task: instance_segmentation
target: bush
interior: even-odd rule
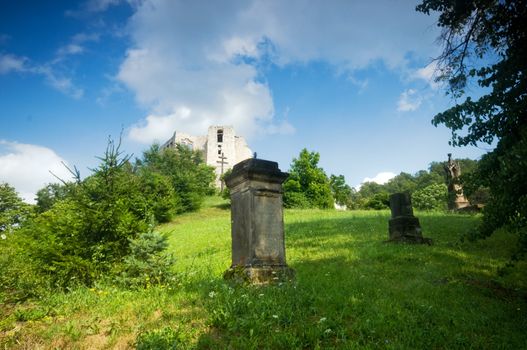
[[[161,222],[169,220],[178,209],[177,198],[170,179],[164,175],[131,165],[128,156],[123,156],[119,149],[120,145],[110,141],[98,167],[93,170],[93,174],[81,181],[79,171],[73,171],[76,182],[64,184],[67,188],[63,198],[53,197],[51,202],[42,207],[43,212],[32,220],[28,220],[16,231],[20,245],[17,249],[21,259],[31,263],[30,269],[34,283],[40,283],[45,279],[48,286],[64,289],[80,284],[88,286],[105,275],[111,276],[116,270],[117,265],[123,264],[124,270],[131,275],[139,273],[164,281],[167,274],[165,270],[172,261],[159,254],[159,250],[166,246],[166,242],[153,234],[138,235],[142,232],[149,232],[156,221]],[[33,282],[26,282],[10,274],[4,280],[3,288],[21,289],[20,294],[31,295],[34,288],[30,286]],[[11,257],[3,261],[3,265],[19,261]],[[148,254],[138,255],[138,246]],[[17,262],[13,268],[6,267],[14,272],[19,266]]]
[[[379,193],[373,195],[373,196],[369,198],[364,202],[363,207],[366,209],[380,210],[389,208],[389,197],[388,193],[384,192]]]
[[[0,239],[0,304],[10,302],[16,302],[25,300],[25,299],[45,294],[50,288],[51,284],[47,276],[40,274],[37,262],[27,253],[32,246],[28,244],[27,240],[18,231],[17,234],[9,235],[4,239]]]
[[[412,203],[414,207],[420,210],[447,210],[448,190],[446,184],[432,184],[420,190],[416,191],[412,194]]]
[[[155,285],[166,285],[174,276],[171,270],[174,260],[171,254],[166,254],[165,250],[168,246],[167,238],[156,232],[148,232],[139,235],[136,239],[130,239],[130,254],[125,257],[119,269],[120,273],[116,279],[118,283],[127,287],[138,288],[145,288]]]

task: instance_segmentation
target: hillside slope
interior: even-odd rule
[[[9,348],[125,348],[136,346],[143,349],[178,348],[288,349],[295,348],[466,348],[522,348],[527,342],[526,294],[527,282],[525,265],[519,265],[500,278],[496,270],[508,260],[513,242],[504,232],[486,241],[461,243],[458,238],[477,223],[478,217],[429,213],[418,213],[425,236],[434,239],[434,246],[386,244],[388,212],[289,210],[285,212],[286,248],[288,263],[296,272],[296,282],[267,287],[255,287],[229,284],[222,279],[222,273],[230,266],[230,210],[218,199],[211,199],[206,207],[198,212],[181,215],[174,221],[158,228],[170,237],[171,248],[176,258],[177,278],[168,286],[129,291],[102,284],[90,289],[83,288],[14,306],[3,306],[0,324],[0,343]]]

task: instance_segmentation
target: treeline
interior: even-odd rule
[[[73,180],[49,185],[37,192],[37,203],[34,207],[24,203],[9,184],[0,184],[0,191],[0,300],[18,300],[37,295],[49,290],[70,288],[76,285],[90,285],[103,279],[132,288],[165,283],[171,278],[172,257],[164,252],[167,245],[166,238],[152,230],[156,224],[170,221],[174,215],[199,208],[205,196],[214,193],[213,182],[215,176],[213,169],[205,164],[201,154],[182,146],[172,149],[161,150],[156,144],[142,154],[142,158],[133,160],[120,151],[120,145],[110,141],[98,167],[87,177],[82,179],[77,169],[71,169]]]
[[[319,208],[323,209],[332,208],[336,205],[350,209],[370,209],[377,210],[389,208],[389,194],[401,192],[407,192],[411,194],[414,207],[421,210],[446,210],[448,197],[446,175],[443,162],[432,162],[427,170],[421,170],[414,174],[402,172],[384,184],[380,184],[373,182],[364,182],[358,190],[348,185],[343,175],[327,175],[319,165],[320,156],[317,152],[313,152],[303,149],[300,153],[298,158],[294,158],[289,171],[290,175],[284,184],[284,205],[289,208]],[[485,188],[471,186],[466,192],[470,201],[474,203],[485,203],[489,194]],[[477,161],[469,159],[458,159],[463,174],[460,181],[470,178],[477,166]]]

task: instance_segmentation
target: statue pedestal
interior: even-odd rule
[[[280,171],[276,162],[257,159],[248,159],[235,165],[231,174],[225,180],[231,194],[232,267],[224,273],[225,278],[247,281],[254,284],[264,284],[288,280],[294,277],[294,272],[286,265],[283,215],[282,184],[289,175]]]
[[[397,193],[390,196],[390,206],[392,217],[389,221],[389,242],[396,242],[426,244],[432,244],[431,240],[422,236],[422,232],[418,218],[413,215],[413,211],[409,194],[405,193]]]

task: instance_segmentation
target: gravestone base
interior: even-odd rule
[[[295,274],[294,270],[285,265],[278,266],[249,266],[245,267],[241,266],[230,267],[224,274],[224,279],[231,280],[236,282],[247,283],[258,285],[265,285],[293,281]]]
[[[408,216],[401,216],[389,220],[389,238],[388,242],[414,243],[417,244],[431,244],[432,240],[428,238],[423,237],[418,217]]]

